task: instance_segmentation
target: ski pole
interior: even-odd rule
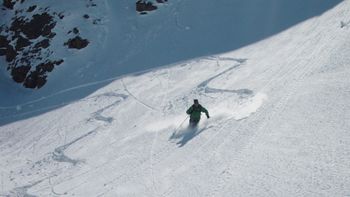
[[[189,117],[188,115],[181,123],[177,128],[174,133],[176,133],[183,124]]]

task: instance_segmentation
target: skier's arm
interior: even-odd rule
[[[193,111],[192,106],[185,112],[189,115],[193,112],[191,111]]]
[[[208,110],[205,108],[203,106],[201,111],[205,113],[208,119],[210,117],[209,114]]]

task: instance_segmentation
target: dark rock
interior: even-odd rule
[[[86,19],[89,19],[90,17],[90,16],[86,14],[82,16]]]
[[[37,43],[30,51],[30,53],[35,54],[39,54],[39,52],[40,52],[42,48],[39,46],[37,46]],[[25,56],[28,57],[30,56]]]
[[[11,62],[15,59],[18,54],[10,44],[6,49],[6,55],[5,53],[6,57],[6,61],[8,62]]]
[[[23,17],[19,17],[13,18],[11,25],[9,29],[10,31],[14,32],[19,35],[21,31],[21,27],[23,23],[24,24],[25,23],[24,19],[26,19],[22,16]]]
[[[27,12],[31,12],[35,10],[37,6],[35,5],[31,6],[27,9]]]
[[[167,0],[156,0],[157,3],[163,3],[167,2]]]
[[[89,7],[87,8],[91,7],[95,7],[98,5],[96,4],[91,0],[87,3],[86,7]]]
[[[30,55],[22,57],[19,61],[16,62],[15,66],[20,64],[23,65],[30,65],[31,64],[30,60],[31,60],[32,57],[33,59],[32,55]]]
[[[7,37],[0,35],[0,48],[7,47],[9,44],[9,40],[8,42]]]
[[[59,65],[64,62],[62,61],[64,60],[59,60],[57,61],[47,61],[49,62],[39,64],[36,68],[36,71],[41,74],[43,75],[44,74],[47,72],[51,72],[54,68],[54,65]]]
[[[89,43],[90,42],[86,39],[83,39],[79,36],[75,36],[77,37],[68,40],[64,45],[68,45],[69,48],[81,49],[86,47]]]
[[[19,13],[23,13],[23,10],[21,9],[17,10],[15,10],[15,15],[18,15]]]
[[[29,66],[18,66],[20,67],[13,68],[11,72],[12,77],[14,81],[18,83],[22,83],[25,79],[31,67]]]
[[[39,73],[43,74],[47,72],[51,72],[54,68],[54,64],[52,62],[48,62],[46,63],[42,63],[37,66],[36,69]]]
[[[157,6],[154,6],[152,2],[147,2],[144,0],[138,0],[136,3],[136,11],[140,12],[151,11],[152,11],[157,9]]]
[[[24,17],[19,17],[14,20],[11,25],[10,30],[14,32],[18,35],[22,32],[22,33],[26,35],[27,38],[31,39],[35,39],[39,37],[40,36],[48,36],[53,32],[51,32],[53,28],[54,28],[56,24],[57,23],[53,21],[53,17],[49,14],[45,12],[46,13],[32,15],[33,16],[32,20],[28,21],[25,20]]]
[[[6,54],[7,49],[5,48],[0,48],[0,56],[5,56]]]
[[[39,89],[47,83],[48,73],[52,72],[55,68],[55,66],[61,65],[65,60],[61,59],[54,61],[52,59],[54,51],[50,50],[51,39],[57,35],[53,31],[58,21],[64,18],[63,12],[59,13],[50,11],[50,7],[42,8],[32,4],[23,9],[18,9],[16,4],[23,3],[25,0],[3,0],[3,10],[9,9],[13,9],[13,11],[7,11],[13,16],[11,22],[0,26],[0,56],[5,56],[7,63],[6,67],[14,81],[18,83],[22,83],[25,88]],[[79,37],[80,32],[78,28],[75,28],[71,30],[73,37],[64,44],[70,48],[74,48],[78,49],[85,48],[90,42],[86,39]],[[90,16],[86,14],[84,17],[88,19]],[[34,14],[27,14],[30,12]]]
[[[52,32],[47,36],[47,37],[51,39],[55,37],[56,35],[56,33]]]
[[[60,19],[63,19],[64,17],[63,13],[59,13],[58,15]]]
[[[65,61],[61,59],[62,60],[55,61],[54,63],[55,65],[59,65],[63,63]]]
[[[50,40],[49,39],[45,39],[35,44],[34,48],[48,48],[50,45]]]
[[[73,30],[74,35],[75,34],[79,34],[79,31],[77,27],[76,26]]]
[[[23,84],[25,88],[31,88],[33,89],[38,88],[38,89],[42,87],[47,81],[46,78],[48,77],[45,75],[40,74],[38,71],[32,71],[25,80]]]
[[[101,19],[96,19],[94,20],[93,21],[94,26],[95,25],[100,23],[101,21]]]
[[[13,9],[15,4],[16,4],[16,1],[14,0],[3,0],[3,6],[9,9]]]
[[[23,50],[23,48],[28,46],[32,43],[27,39],[25,38],[20,35],[20,37],[19,35],[16,43],[16,47],[15,47],[17,51],[19,51]]]

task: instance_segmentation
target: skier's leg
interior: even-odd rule
[[[194,125],[196,125],[194,120],[192,119],[190,119],[189,122],[189,127],[192,128],[196,126]]]
[[[199,122],[199,120],[191,119],[190,120],[190,125],[188,125],[192,128],[198,127],[197,126]]]

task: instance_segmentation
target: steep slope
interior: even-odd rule
[[[313,18],[272,37],[236,51],[203,57],[138,74],[122,77],[84,98],[63,107],[29,119],[19,121],[0,127],[1,195],[18,196],[34,195],[39,196],[258,196],[346,196],[350,194],[350,148],[349,121],[350,115],[349,42],[350,1],[345,1],[319,17]],[[197,130],[186,130],[187,120],[184,111],[189,107],[193,98],[198,98],[211,114],[211,119],[203,119]]]
[[[194,58],[231,51],[256,42],[273,35],[311,17],[317,16],[327,10],[338,4],[342,0],[310,0],[306,2],[302,0],[288,1],[267,0],[263,2],[259,0],[244,1],[240,0],[203,0],[199,3],[195,1],[176,0],[155,4],[160,8],[145,15],[138,14],[135,9],[135,1],[121,1],[107,0],[101,1],[77,0],[73,3],[69,1],[39,1],[17,1],[13,10],[0,10],[0,14],[5,17],[1,22],[11,26],[14,14],[18,12],[18,17],[23,15],[30,20],[32,16],[48,9],[52,13],[56,13],[64,18],[57,19],[56,26],[51,30],[57,35],[50,41],[51,45],[44,54],[49,54],[52,61],[65,60],[59,65],[48,65],[43,67],[40,63],[45,63],[45,56],[31,62],[31,71],[27,71],[28,65],[19,64],[8,70],[4,58],[0,58],[1,69],[0,98],[0,125],[35,116],[83,98],[112,81],[106,79],[119,77],[126,74],[148,70]],[[78,36],[89,41],[88,47],[79,50],[69,48],[63,44]],[[15,79],[19,82],[24,81],[25,86],[40,88],[39,90],[24,90],[21,84],[15,84],[10,75],[14,69]],[[38,7],[31,12],[26,12],[34,5]]]

